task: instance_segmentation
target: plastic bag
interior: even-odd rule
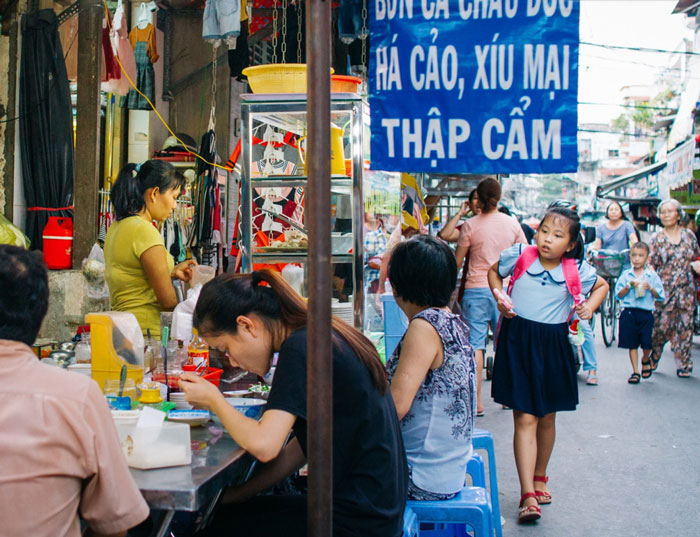
[[[193,314],[202,288],[202,284],[198,284],[187,291],[187,298],[176,306],[173,311],[173,317],[171,335],[170,337],[175,340],[189,341],[192,337],[193,319]]]
[[[0,214],[0,244],[9,244],[29,249],[30,245],[30,239],[1,213]]]
[[[109,298],[109,290],[105,278],[105,258],[101,247],[96,242],[93,246],[88,257],[82,261],[82,272],[88,284],[87,297],[94,299],[102,299]]]

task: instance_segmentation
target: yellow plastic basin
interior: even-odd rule
[[[272,64],[249,67],[245,68],[242,72],[247,78],[253,93],[306,93],[307,89],[307,68],[306,64],[293,64]],[[333,73],[332,67],[330,72]]]

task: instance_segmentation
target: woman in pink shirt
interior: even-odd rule
[[[515,218],[498,212],[497,207],[501,197],[501,187],[497,180],[487,177],[478,184],[477,193],[481,213],[467,220],[461,227],[456,254],[457,267],[461,267],[465,257],[469,252],[469,260],[465,293],[461,302],[462,314],[469,328],[470,343],[474,349],[477,366],[477,416],[483,416],[483,405],[481,395],[481,381],[488,328],[490,323],[492,331],[496,330],[499,314],[497,305],[490,291],[487,278],[488,269],[497,261],[504,250],[518,243],[526,243],[526,239],[519,224]]]

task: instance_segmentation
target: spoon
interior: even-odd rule
[[[119,388],[118,397],[122,397],[127,377],[127,367],[126,365],[122,365],[120,373],[120,377]]]
[[[221,379],[220,382],[227,383],[231,383],[235,382],[239,380],[248,374],[248,371],[244,371],[240,373],[231,378],[227,379]]]

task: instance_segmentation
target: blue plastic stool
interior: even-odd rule
[[[473,529],[475,537],[493,537],[493,517],[490,500],[485,489],[480,487],[465,487],[454,499],[441,501],[418,501],[408,500],[407,505],[416,515],[420,523],[430,523],[458,525],[458,533],[449,533],[441,532],[440,535],[465,535],[466,531],[463,526],[467,525]]]
[[[483,458],[478,453],[474,452],[471,458],[468,462],[466,472],[472,477],[472,486],[486,488],[485,473],[485,468]]]
[[[487,430],[475,428],[472,437],[472,445],[474,450],[481,449],[486,450],[488,455],[489,475],[489,488],[493,517],[493,524],[497,537],[502,537],[502,533],[500,509],[494,446],[492,435]]]
[[[404,513],[403,520],[403,530],[402,537],[419,537],[419,524],[417,516],[413,510],[406,506]]]

